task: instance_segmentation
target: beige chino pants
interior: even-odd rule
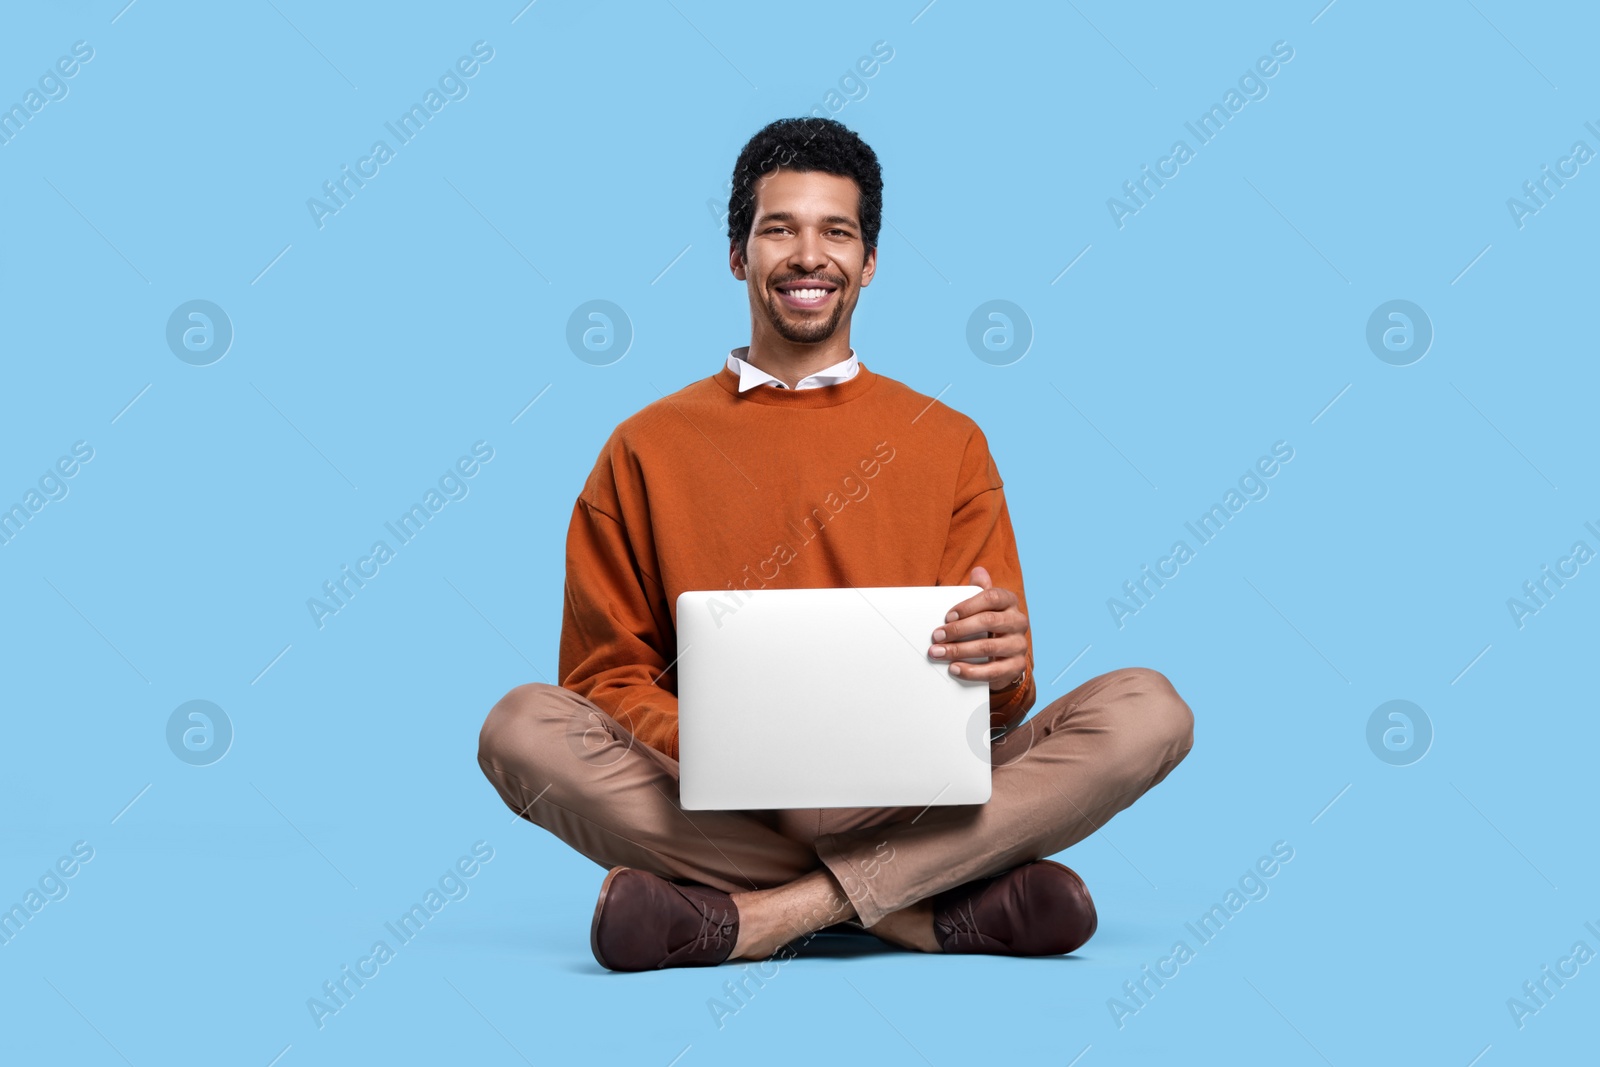
[[[839,881],[863,926],[945,889],[1054,854],[1090,835],[1161,780],[1189,753],[1193,742],[1191,710],[1163,675],[1145,668],[1127,668],[1096,676],[1054,701],[992,744],[993,786],[989,803],[918,808],[855,808],[685,812],[678,805],[678,762],[645,744],[587,699],[560,687],[537,683],[518,686],[493,707],[480,733],[479,764],[509,807],[605,868],[622,865],[731,892],[776,888],[824,865]]]

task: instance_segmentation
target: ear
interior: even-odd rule
[[[729,261],[730,269],[734,277],[741,281],[746,281],[748,277],[747,263],[743,254],[740,250],[738,243],[730,240]]]
[[[877,249],[873,248],[866,256],[861,273],[860,288],[869,285],[875,273],[877,254]]]

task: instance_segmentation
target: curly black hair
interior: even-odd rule
[[[729,203],[728,220],[729,238],[745,252],[754,217],[755,183],[766,174],[781,167],[803,172],[817,171],[852,178],[860,190],[859,213],[865,247],[868,254],[876,248],[882,221],[882,174],[876,154],[857,134],[835,119],[806,117],[775,120],[756,133],[745,145],[736,161]]]

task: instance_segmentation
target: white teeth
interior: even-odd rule
[[[824,296],[828,291],[823,289],[808,289],[788,290],[789,295],[795,298],[803,300],[811,300],[818,299]]]

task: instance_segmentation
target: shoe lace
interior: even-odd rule
[[[949,931],[945,940],[950,941],[972,940],[977,938],[978,933],[973,901],[970,898],[944,916]]]
[[[699,932],[695,939],[697,946],[702,949],[729,939],[736,915],[735,909],[709,906],[702,911],[702,918]]]

